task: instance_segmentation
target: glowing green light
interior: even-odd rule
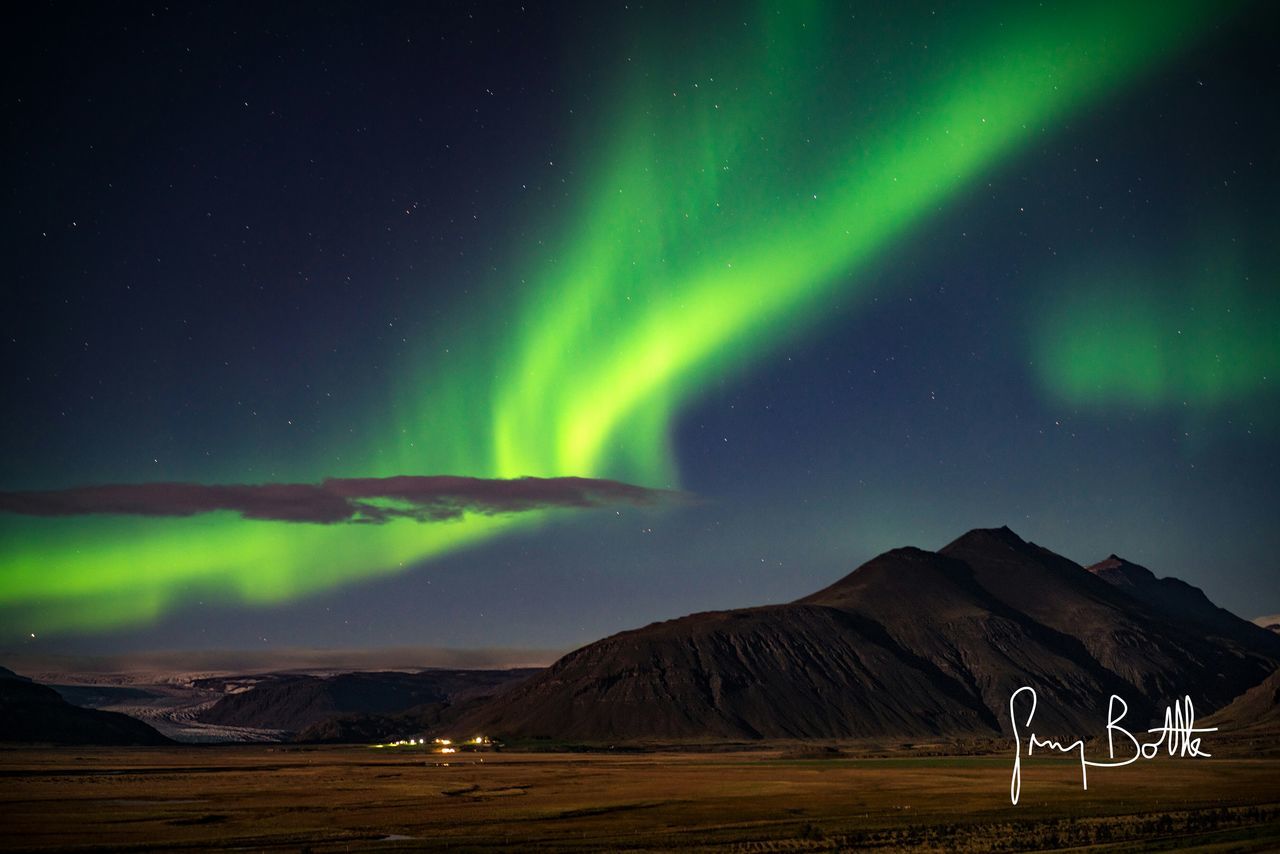
[[[600,475],[656,486],[676,485],[667,434],[674,412],[710,380],[743,367],[822,320],[833,298],[857,299],[860,271],[1008,154],[1085,101],[1123,84],[1191,37],[1213,8],[1208,4],[1066,3],[1049,12],[1022,4],[970,16],[969,28],[933,50],[950,60],[934,66],[906,59],[893,77],[865,68],[846,81],[823,70],[848,66],[841,22],[818,6],[767,8],[739,34],[708,41],[697,56],[664,55],[662,33],[637,48],[636,72],[620,81],[614,130],[598,139],[590,189],[553,251],[531,259],[522,285],[504,284],[515,305],[498,318],[468,318],[467,346],[404,368],[395,409],[374,448],[347,450],[342,472],[323,461],[295,479],[443,472],[480,477]],[[194,598],[267,604],[386,572],[544,518],[543,514],[465,519],[448,523],[324,526],[253,522],[219,514],[189,519],[0,519],[0,616],[46,632],[143,622]]]
[[[1264,292],[1244,287],[1238,274],[1222,269],[1206,271],[1207,280],[1186,282],[1177,273],[1156,281],[1149,272],[1123,274],[1103,273],[1062,290],[1064,297],[1035,324],[1039,374],[1046,387],[1059,398],[1076,405],[1104,407],[1118,405],[1146,408],[1195,404],[1205,406],[1240,405],[1268,395],[1280,373],[1280,299],[1272,288]]]

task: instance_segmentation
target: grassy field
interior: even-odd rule
[[[316,851],[445,849],[794,851],[803,850],[1010,850],[1096,847],[1114,850],[1280,851],[1280,761],[1236,759],[1159,760],[1119,769],[1094,769],[1087,792],[1081,790],[1078,765],[1058,758],[1024,763],[1021,804],[1009,805],[1010,757],[823,759],[790,758],[782,751],[632,754],[496,753],[441,756],[405,749],[267,747],[256,745],[131,749],[0,749],[0,850],[146,850],[225,849]]]

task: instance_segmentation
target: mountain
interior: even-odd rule
[[[617,634],[567,654],[540,675],[459,717],[456,730],[502,737],[539,737],[590,742],[629,740],[963,736],[1007,733],[1009,695],[1024,684],[1037,688],[1039,733],[1090,734],[1102,729],[1108,696],[1119,693],[1130,705],[1132,721],[1145,721],[1172,699],[1190,692],[1202,709],[1220,708],[1280,665],[1280,646],[1273,637],[1241,629],[1224,619],[1214,633],[1166,605],[1148,603],[1083,567],[1000,528],[971,531],[937,552],[902,547],[880,555],[827,588],[789,604],[696,614]]]
[[[1021,539],[1007,529],[971,531],[940,551],[972,565],[977,582],[1008,606],[1051,630],[1079,642],[1088,658],[1129,686],[1120,694],[1132,704],[1131,693],[1163,708],[1168,698],[1179,697],[1189,690],[1205,708],[1219,708],[1269,674],[1269,661],[1280,660],[1280,645],[1274,637],[1254,632],[1247,622],[1224,611],[1221,619],[1234,621],[1240,632],[1225,629],[1206,633],[1202,620],[1187,618],[1129,595],[1068,559]],[[1092,720],[1096,721],[1105,699],[1091,701]]]
[[[145,723],[122,714],[84,709],[69,704],[52,688],[35,683],[4,668],[0,668],[0,741],[14,743],[97,745],[162,745],[173,743]]]
[[[1280,647],[1267,637],[1268,633],[1266,628],[1240,618],[1228,611],[1213,604],[1201,590],[1179,579],[1170,577],[1158,578],[1148,569],[1112,554],[1106,560],[1087,567],[1090,572],[1166,616],[1198,626],[1212,634],[1233,639],[1242,643]]]
[[[1268,615],[1255,618],[1252,622],[1256,625],[1262,628],[1270,631],[1274,633],[1280,633],[1280,615]]]
[[[338,716],[358,714],[386,715],[421,706],[491,693],[499,686],[528,677],[536,670],[451,670],[441,669],[410,673],[390,671],[345,673],[332,676],[282,675],[267,678],[246,691],[225,696],[200,714],[199,720],[207,724],[298,732]]]

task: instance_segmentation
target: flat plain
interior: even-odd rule
[[[1021,804],[1009,804],[1012,756],[808,758],[784,748],[726,752],[582,753],[485,752],[444,756],[421,749],[241,745],[158,748],[0,748],[0,850],[158,851],[228,849],[281,851],[518,850],[998,850],[1055,849],[1255,851],[1280,850],[1280,761],[1273,759],[1161,759],[1116,769],[1093,769],[1083,791],[1078,762],[1056,757],[1024,762]]]

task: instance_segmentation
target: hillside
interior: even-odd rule
[[[122,746],[127,745],[164,745],[172,742],[147,724],[122,714],[78,708],[68,703],[52,688],[32,682],[0,667],[0,742],[21,743]]]

